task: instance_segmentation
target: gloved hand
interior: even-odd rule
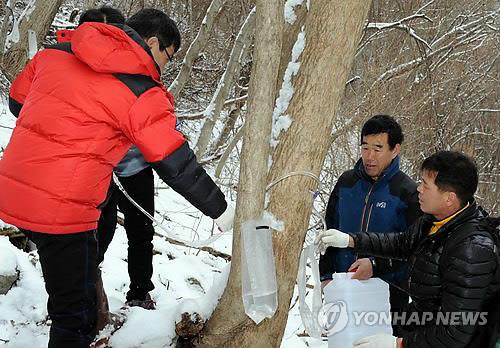
[[[387,334],[378,334],[363,338],[358,340],[353,343],[353,348],[397,348],[398,346],[397,342],[397,338],[391,335]]]
[[[221,232],[227,232],[233,228],[233,224],[235,212],[234,208],[232,205],[228,204],[226,209],[223,214],[222,213],[219,217],[215,219],[215,222]]]
[[[342,232],[335,229],[330,229],[325,231],[320,232],[316,238],[315,243],[317,249],[321,254],[325,253],[327,247],[334,246],[332,247],[345,248],[349,246],[349,240],[350,236],[347,234]]]

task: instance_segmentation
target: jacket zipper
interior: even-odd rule
[[[372,210],[373,206],[373,203],[372,205],[371,203],[370,208],[367,221],[365,232],[368,232],[369,222],[370,224]]]
[[[364,221],[367,205],[372,191],[375,185],[376,184],[373,184],[365,197],[364,207],[363,208],[361,224],[360,229],[360,234],[363,232],[364,228]],[[370,208],[369,215],[368,219],[369,219],[371,215],[371,206]],[[358,259],[358,256],[356,252],[355,257],[355,259]],[[368,220],[368,224],[369,224],[369,220]]]
[[[361,224],[360,229],[360,233],[364,232],[364,220],[367,206],[369,199],[370,196],[375,185],[376,184],[373,184],[365,197],[365,202],[363,210]],[[370,210],[370,216],[371,214],[371,208]]]
[[[427,234],[420,242],[415,249],[414,254],[419,254],[421,250],[424,246],[428,239],[429,240],[433,240],[435,237],[435,235],[429,235]],[[413,262],[413,263],[409,269],[408,274],[409,275],[408,280],[408,291],[410,288],[410,286],[412,278],[413,271],[415,267],[415,262]],[[423,227],[424,226],[419,226],[419,230],[420,232]]]

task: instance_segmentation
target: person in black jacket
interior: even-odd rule
[[[357,252],[373,255],[408,260],[410,264],[408,284],[408,290],[412,300],[406,311],[406,322],[412,316],[412,325],[399,337],[383,334],[367,337],[355,342],[354,347],[373,348],[393,348],[397,347],[414,348],[440,347],[466,348],[493,347],[498,329],[498,308],[500,276],[500,269],[495,241],[497,232],[473,199],[478,183],[478,171],[472,160],[458,152],[441,151],[425,159],[421,167],[422,181],[418,187],[420,207],[425,214],[405,232],[381,234],[374,233],[348,234],[332,229],[321,233],[316,240],[320,251],[329,246],[342,247],[352,246]]]

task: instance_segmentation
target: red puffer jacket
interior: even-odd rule
[[[10,98],[22,106],[19,118],[9,143],[0,162],[0,219],[21,228],[39,232],[60,234],[81,232],[96,228],[100,212],[98,207],[105,199],[113,168],[123,157],[132,144],[136,144],[148,162],[160,161],[185,143],[184,136],[175,130],[175,117],[172,97],[159,82],[159,74],[157,66],[149,53],[120,28],[100,23],[85,23],[74,31],[71,40],[73,54],[55,49],[46,49],[38,53],[12,84]],[[116,77],[114,73],[146,75],[158,82],[157,86],[149,89],[137,97],[132,90]]]

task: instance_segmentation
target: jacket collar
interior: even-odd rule
[[[475,200],[472,200],[467,208],[462,211],[445,224],[435,233],[428,237],[433,237],[443,235],[452,231],[458,226],[474,219],[482,217],[483,215],[479,209]],[[430,226],[433,224],[431,223],[437,220],[426,213],[426,217],[429,222],[431,222]],[[426,234],[428,231],[425,231]]]

